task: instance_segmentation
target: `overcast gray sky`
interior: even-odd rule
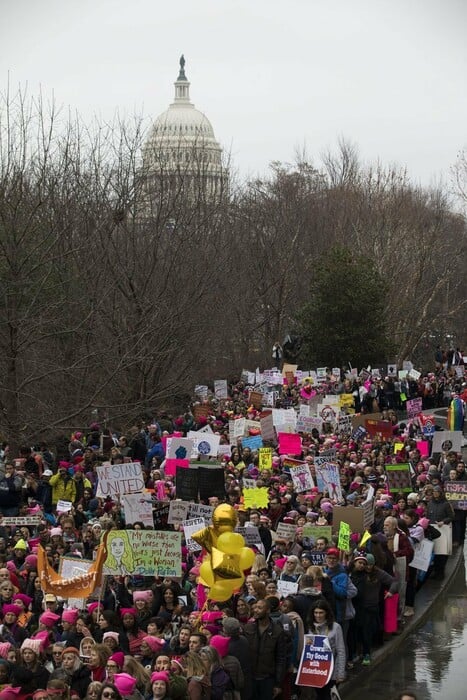
[[[405,165],[414,181],[427,184],[447,174],[459,150],[467,144],[467,0],[159,0],[0,0],[0,88],[4,90],[10,72],[10,86],[28,83],[30,93],[54,94],[56,103],[73,107],[88,121],[95,114],[108,118],[116,111],[155,118],[172,100],[180,53],[184,52],[193,103],[210,118],[216,135],[243,175],[263,174],[271,160],[293,161],[296,148],[305,146],[316,162],[325,148],[334,149],[340,135],[356,143],[364,160]]]

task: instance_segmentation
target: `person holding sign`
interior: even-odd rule
[[[308,620],[308,634],[325,636],[328,640],[331,648],[334,660],[334,666],[331,677],[322,688],[315,687],[315,692],[317,700],[331,700],[331,688],[345,680],[346,651],[342,629],[340,625],[334,621],[334,616],[331,608],[326,600],[321,599],[312,606]]]

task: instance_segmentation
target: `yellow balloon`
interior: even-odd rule
[[[240,552],[240,569],[243,571],[251,567],[255,560],[255,554],[252,549],[244,546]]]
[[[217,542],[217,548],[226,553],[231,554],[239,554],[245,545],[245,541],[242,535],[238,533],[232,532],[225,532],[218,537]]]
[[[215,582],[214,573],[212,569],[211,562],[208,560],[204,560],[200,567],[200,575],[205,583],[209,587],[213,586]]]
[[[233,507],[224,503],[216,507],[213,513],[212,518],[213,527],[214,531],[217,536],[224,532],[233,531],[237,523],[237,513]]]
[[[221,580],[216,582],[211,588],[207,597],[211,600],[221,602],[227,601],[232,595],[234,590],[231,585],[230,581],[225,580]]]

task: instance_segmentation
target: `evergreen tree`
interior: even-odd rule
[[[345,366],[350,362],[353,366],[362,367],[391,357],[392,346],[388,342],[385,307],[387,286],[373,263],[366,258],[353,255],[348,249],[338,246],[331,249],[328,255],[322,258],[316,267],[311,285],[309,300],[297,315],[299,332],[303,340],[300,362],[302,366]]]

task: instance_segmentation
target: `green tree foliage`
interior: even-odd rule
[[[360,367],[381,361],[390,356],[392,349],[389,345],[384,311],[387,291],[387,286],[374,265],[366,258],[353,255],[347,248],[337,246],[332,248],[327,256],[321,260],[312,280],[309,300],[297,315],[300,333],[303,339],[301,362],[311,366],[343,366],[350,362],[354,366]]]

